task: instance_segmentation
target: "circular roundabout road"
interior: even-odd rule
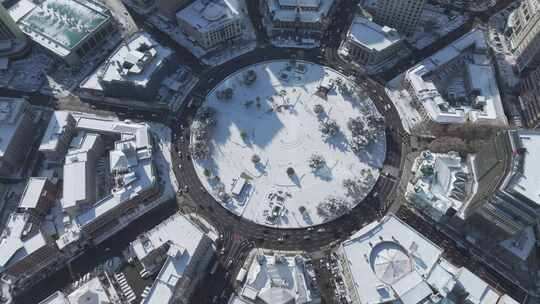
[[[384,161],[386,150],[384,120],[371,100],[357,84],[332,69],[304,61],[274,60],[247,66],[231,74],[209,92],[191,124],[190,148],[195,170],[204,188],[227,210],[252,222],[274,228],[305,228],[331,221],[348,212],[365,198],[377,181]]]
[[[259,246],[288,250],[316,250],[347,237],[365,224],[381,216],[387,206],[387,197],[392,192],[399,177],[381,173],[383,166],[391,166],[399,170],[401,148],[399,135],[401,124],[394,108],[386,108],[382,99],[385,92],[373,82],[364,82],[359,86],[333,69],[309,62],[285,60],[255,63],[233,71],[213,88],[199,87],[200,92],[208,92],[204,100],[183,112],[181,120],[190,123],[175,135],[174,170],[181,188],[193,201],[192,209],[214,224],[224,235],[224,239],[243,239],[253,241]],[[361,148],[352,152],[351,143],[354,139],[349,121],[360,116],[361,126],[378,128],[367,142],[362,141]],[[353,198],[343,186],[345,179],[362,183],[363,188]],[[329,136],[321,131],[326,120],[335,120],[339,131]],[[384,116],[391,115],[393,121],[386,120],[386,125],[376,126],[377,119],[366,118],[370,116],[376,117],[386,109]],[[201,157],[194,147],[197,140],[204,140],[205,146]],[[312,160],[314,153],[322,157],[323,161],[314,166]],[[315,104],[323,105],[323,112],[315,113]],[[329,179],[326,175],[330,169],[336,173]],[[361,153],[375,155],[370,158],[362,157]],[[371,176],[368,183],[365,176],[368,170]],[[343,203],[346,208],[333,208]],[[329,203],[327,197],[337,198]],[[308,213],[311,221],[307,220],[304,213]],[[335,145],[341,141],[341,149]]]

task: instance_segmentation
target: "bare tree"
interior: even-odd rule
[[[339,127],[335,120],[330,119],[326,119],[328,120],[321,122],[319,129],[323,134],[326,137],[332,137],[338,133],[339,131]]]
[[[325,160],[322,155],[316,153],[312,155],[309,160],[309,167],[315,171],[324,167],[326,164]]]
[[[351,206],[347,201],[342,198],[337,197],[333,196],[329,196],[322,201],[317,207],[317,214],[326,221],[336,218],[343,215],[347,213],[351,210]]]

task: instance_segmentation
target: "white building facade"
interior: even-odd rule
[[[324,32],[329,26],[334,9],[337,5],[338,0],[305,0],[301,1],[289,0],[266,0],[260,2],[264,25],[269,36],[275,39],[294,41],[306,44],[313,44],[321,39]]]
[[[242,5],[238,2],[242,0],[227,0],[207,1],[197,0],[176,13],[176,18],[179,28],[194,42],[204,49],[209,50],[221,45],[228,43],[234,43],[235,39],[241,36],[246,28],[245,22],[248,22],[246,12],[242,11]]]
[[[67,111],[55,111],[50,119],[45,133],[38,150],[49,160],[63,161],[72,139],[75,134],[76,121],[72,115]]]
[[[385,26],[381,26],[364,17],[356,16],[353,20],[346,37],[341,46],[341,52],[344,53],[345,58],[349,59],[360,65],[379,65],[395,57],[399,52],[403,46],[403,40],[395,29]]]
[[[505,34],[508,38],[510,45],[511,52],[516,57],[516,69],[521,72],[528,68],[532,69],[538,66],[540,53],[540,2],[537,0],[525,0],[521,2],[520,6],[511,13],[508,18],[505,30]]]

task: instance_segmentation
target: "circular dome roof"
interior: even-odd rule
[[[203,13],[203,17],[208,20],[211,21],[215,21],[221,18],[223,14],[223,7],[214,3],[209,3],[206,7]]]
[[[374,272],[381,281],[387,284],[392,284],[408,273],[412,272],[412,265],[411,260],[406,250],[400,245],[394,242],[386,241],[378,244],[372,249],[370,261],[371,261],[371,266]]]

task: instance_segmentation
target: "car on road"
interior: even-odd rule
[[[213,275],[216,271],[218,267],[219,263],[220,262],[216,261],[215,262],[210,271],[210,275]]]

